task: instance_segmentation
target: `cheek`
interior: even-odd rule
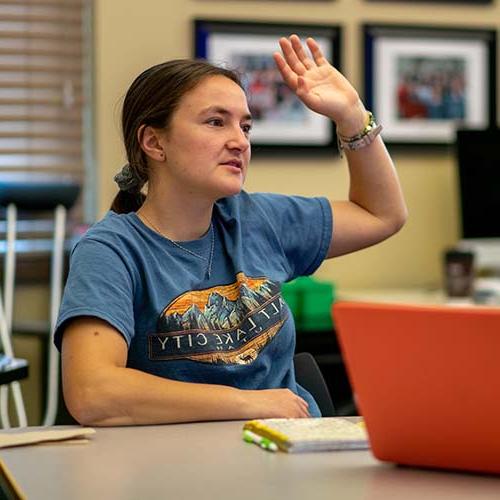
[[[179,155],[196,155],[201,153],[214,142],[214,138],[207,134],[195,124],[192,124],[177,128],[175,134],[170,141],[170,147],[176,150]]]
[[[217,153],[224,149],[225,144],[225,140],[221,137],[215,137],[211,135],[206,137],[198,142],[199,146],[202,151],[209,152]]]
[[[251,158],[251,146],[249,143],[248,149],[244,152],[244,156],[246,161],[247,166],[247,168]]]
[[[217,138],[212,137],[201,136],[192,139],[186,146],[186,153],[192,157],[196,157],[200,162],[212,160],[215,156],[221,155],[220,154],[223,149],[223,143]]]

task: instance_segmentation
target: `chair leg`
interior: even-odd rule
[[[51,306],[50,317],[51,325],[49,343],[48,387],[47,392],[46,413],[44,419],[44,425],[49,426],[54,425],[56,419],[58,404],[59,376],[59,353],[54,345],[52,341],[60,305],[62,293],[63,270],[64,258],[65,226],[66,222],[66,210],[64,206],[58,205],[55,210],[55,226],[53,242],[53,249],[51,269],[51,291],[50,302]]]
[[[12,322],[14,295],[15,269],[15,252],[17,209],[14,204],[9,204],[7,208],[7,250],[5,255],[4,288],[3,301],[0,295],[0,336],[5,354],[11,358],[15,357],[14,356],[11,338],[12,332]],[[27,427],[27,419],[21,389],[19,382],[15,381],[7,386],[0,387],[0,416],[1,422],[4,428],[11,428],[8,412],[8,392],[9,386],[12,390],[17,417],[19,427]]]

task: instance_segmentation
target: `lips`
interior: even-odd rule
[[[231,160],[223,162],[224,165],[229,165],[239,169],[243,168],[242,167],[242,162],[241,160],[233,159],[235,160]]]

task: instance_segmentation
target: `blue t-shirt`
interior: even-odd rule
[[[121,214],[110,212],[87,232],[73,249],[68,276],[55,333],[55,345],[60,349],[65,326],[70,319],[80,316],[93,316],[105,320],[122,334],[128,345],[127,366],[162,377],[189,382],[229,385],[243,389],[288,388],[308,401],[311,415],[321,416],[313,397],[295,382],[293,359],[295,344],[295,328],[293,318],[281,295],[281,284],[296,277],[313,273],[325,258],[331,240],[332,214],[327,199],[244,192],[216,202],[212,218],[213,230],[198,240],[181,243],[181,248],[144,225],[135,213]],[[210,277],[207,272],[212,252]]]

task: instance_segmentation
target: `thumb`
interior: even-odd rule
[[[306,80],[302,77],[298,75],[297,82],[296,95],[306,106],[313,110],[320,104],[320,100],[319,96],[312,92],[308,85]]]
[[[304,95],[307,91],[307,84],[305,80],[302,76],[298,76],[297,79],[297,89],[296,91],[298,95]]]

